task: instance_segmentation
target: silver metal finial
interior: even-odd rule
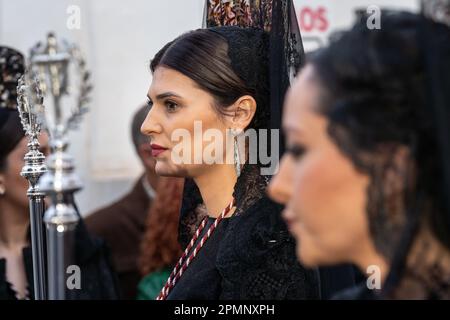
[[[47,232],[48,277],[49,299],[70,299],[69,293],[66,289],[67,267],[74,263],[75,254],[74,245],[75,229],[80,219],[74,201],[74,193],[82,189],[83,185],[76,173],[74,159],[67,151],[69,143],[68,132],[75,129],[88,109],[89,98],[92,87],[90,83],[90,75],[86,68],[85,62],[77,46],[64,40],[59,41],[54,33],[48,33],[45,45],[39,42],[30,51],[29,67],[32,74],[39,79],[41,93],[46,101],[46,129],[49,133],[51,153],[47,161],[48,171],[39,179],[39,187],[51,200],[51,204],[44,216]]]
[[[42,93],[37,79],[32,80],[26,72],[19,80],[17,90],[17,94],[18,110],[24,130],[29,139],[28,146],[29,150],[24,157],[25,164],[20,174],[29,181],[29,188],[27,192],[30,203],[30,215],[31,237],[33,263],[34,291],[36,300],[46,300],[46,295],[44,248],[44,244],[43,225],[42,220],[44,209],[44,201],[45,193],[39,187],[38,182],[41,176],[45,174],[47,170],[45,163],[45,157],[39,150],[40,145],[38,139],[45,120]]]

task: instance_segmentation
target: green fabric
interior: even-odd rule
[[[171,273],[171,268],[167,268],[151,273],[146,276],[139,282],[138,287],[137,300],[154,300],[156,299]]]

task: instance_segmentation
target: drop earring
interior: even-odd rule
[[[233,136],[234,142],[234,160],[235,170],[237,177],[239,177],[241,173],[241,162],[239,150],[238,139],[238,134],[239,136],[238,130],[234,129],[231,130]]]

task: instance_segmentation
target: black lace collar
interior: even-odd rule
[[[183,194],[182,205],[180,214],[179,233],[179,242],[184,248],[190,240],[196,229],[203,219],[207,214],[200,192],[193,179],[186,179]],[[263,197],[268,183],[268,177],[261,175],[259,165],[245,164],[235,185],[233,195],[235,199],[237,209],[234,215],[241,215],[257,201]]]
[[[263,197],[266,193],[266,189],[269,180],[267,176],[262,176],[259,165],[245,164],[237,181],[235,185],[234,190],[233,196],[236,202],[237,212],[234,214],[239,215],[243,213],[257,201]]]

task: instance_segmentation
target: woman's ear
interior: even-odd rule
[[[250,95],[246,95],[239,98],[233,105],[231,115],[231,120],[230,127],[234,129],[239,129],[243,130],[248,127],[254,117],[256,112],[257,104],[254,98]]]

